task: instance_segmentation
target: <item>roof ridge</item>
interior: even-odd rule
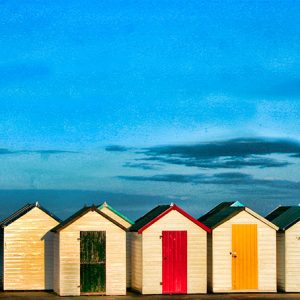
[[[134,221],[133,221],[117,210],[110,205],[105,201],[103,203],[97,206],[100,210],[104,207],[108,208],[109,209],[120,217],[127,222],[132,225],[134,224]]]

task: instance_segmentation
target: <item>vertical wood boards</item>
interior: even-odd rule
[[[132,286],[136,289],[140,290],[142,294],[162,294],[162,241],[160,237],[163,231],[187,231],[187,294],[200,293],[207,293],[207,232],[195,224],[187,218],[175,210],[170,212],[149,227],[140,234],[134,233],[132,237],[132,272],[139,271],[141,275],[132,274]]]
[[[187,231],[162,231],[162,294],[187,294]]]
[[[257,239],[258,251],[257,255],[258,265],[258,288],[250,291],[265,292],[276,292],[277,288],[276,281],[276,230],[272,228],[258,219],[251,215],[246,211],[242,211],[219,226],[213,229],[212,236],[212,244],[209,261],[212,261],[212,278],[211,283],[213,292],[233,292],[238,290],[232,290],[232,257],[230,253],[232,250],[232,224],[257,224]]]
[[[105,287],[106,291],[106,295],[126,295],[126,232],[106,218],[95,211],[90,211],[56,234],[58,240],[55,244],[55,256],[58,261],[56,264],[55,276],[59,277],[59,281],[55,286],[55,292],[62,296],[76,296],[80,295],[80,231],[106,231],[106,282]]]
[[[3,285],[3,290],[38,290],[53,289],[53,233],[49,231],[59,223],[43,211],[37,207],[34,208],[6,227],[4,229],[3,259],[4,263],[3,276],[4,276]]]
[[[232,229],[232,289],[239,290],[258,289],[258,273],[257,250],[257,224],[233,224]]]
[[[106,260],[106,236],[105,231],[80,231],[80,278],[81,294],[100,293],[105,295],[105,278],[106,270],[105,266]]]

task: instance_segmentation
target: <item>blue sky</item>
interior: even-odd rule
[[[134,219],[158,203],[174,201],[198,217],[220,201],[238,200],[264,214],[279,204],[295,204],[299,203],[300,123],[300,3],[296,1],[66,1],[24,1],[21,7],[18,1],[0,0],[0,7],[0,149],[0,199],[3,203],[2,218],[26,202],[39,201],[62,217],[66,217],[86,203],[99,203],[106,200]]]

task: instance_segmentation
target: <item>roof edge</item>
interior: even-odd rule
[[[99,211],[100,210],[104,207],[106,207],[121,218],[126,221],[130,224],[133,225],[134,223],[133,221],[115,209],[106,202],[103,202],[102,204],[98,206]]]
[[[77,220],[86,214],[91,211],[95,211],[96,212],[111,222],[125,231],[127,231],[127,229],[121,224],[107,215],[103,212],[99,210],[96,206],[90,206],[88,207],[84,207],[80,210],[76,212],[76,213],[72,215],[67,219],[56,226],[50,231],[55,232],[59,232],[65,228],[69,226]],[[65,223],[65,224],[62,223],[66,222]]]
[[[175,210],[180,213],[198,226],[204,230],[209,233],[211,233],[211,229],[204,224],[199,221],[187,213],[175,204],[171,204],[169,208],[156,217],[146,224],[141,228],[137,231],[140,234],[149,227],[160,219],[171,211]]]

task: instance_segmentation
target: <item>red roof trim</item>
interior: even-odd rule
[[[211,233],[212,230],[208,227],[194,218],[179,207],[178,206],[174,204],[175,205],[170,206],[170,208],[166,210],[158,216],[157,217],[153,219],[137,231],[140,234],[146,229],[156,222],[171,211],[174,210],[175,210],[180,213],[198,226],[202,228],[204,230],[209,233]]]

